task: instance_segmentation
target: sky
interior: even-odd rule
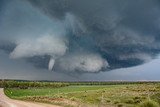
[[[159,0],[136,0],[132,1],[128,0],[123,0],[119,1],[115,0],[60,0],[0,0],[0,79],[14,79],[37,80],[75,81],[98,81],[127,80],[131,81],[140,80],[160,80],[160,65],[160,13],[160,4]]]

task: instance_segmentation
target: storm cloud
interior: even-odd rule
[[[1,0],[0,4],[0,49],[5,51],[11,59],[17,60],[18,59],[24,60],[39,69],[47,69],[59,72],[93,72],[108,71],[113,69],[130,67],[135,66],[149,62],[155,58],[160,53],[160,13],[159,15],[160,8],[160,4],[159,0],[145,1],[147,0],[133,0],[135,1],[123,0],[119,1],[115,0],[54,0]]]

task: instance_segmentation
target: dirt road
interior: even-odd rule
[[[27,102],[15,100],[8,98],[4,93],[3,89],[1,87],[0,89],[0,107],[61,107],[59,106],[46,104],[40,103]]]

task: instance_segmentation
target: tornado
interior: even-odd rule
[[[52,71],[54,66],[55,60],[56,59],[51,58],[48,65],[48,70]]]

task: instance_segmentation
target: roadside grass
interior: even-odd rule
[[[143,102],[137,107],[160,107],[160,105],[156,102],[151,100],[147,100]]]
[[[91,85],[70,86],[59,88],[35,88],[25,89],[9,88],[5,89],[5,94],[11,98],[15,99],[33,101],[41,102],[50,103],[56,104],[69,107],[72,106],[78,106],[82,107],[82,105],[86,107],[86,105],[94,106],[115,107],[141,107],[140,104],[141,104],[149,99],[156,103],[159,107],[160,101],[160,84],[156,83],[152,84],[141,84],[113,85],[104,85],[98,86],[100,85],[95,85],[89,86]],[[149,107],[151,106],[147,106],[145,107]]]

